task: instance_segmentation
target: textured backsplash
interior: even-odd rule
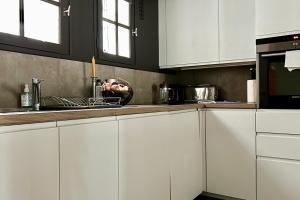
[[[219,91],[219,100],[226,100],[246,102],[247,100],[247,80],[251,78],[250,72],[250,68],[252,68],[255,66],[242,66],[238,67],[228,67],[210,68],[198,70],[194,70],[182,71],[177,73],[177,81],[187,85],[192,84],[212,84],[218,87]]]
[[[31,84],[32,77],[36,77],[45,80],[42,84],[42,96],[90,96],[91,90],[91,83],[90,76],[91,64],[80,62],[18,53],[4,51],[0,51],[0,107],[4,108],[11,107],[15,107],[19,106],[19,97],[25,83]],[[102,79],[115,78],[120,78],[128,81],[136,92],[130,104],[157,104],[159,99],[159,84],[165,81],[170,83],[189,84],[204,84],[208,83],[216,85],[220,88],[220,100],[231,100],[246,101],[246,82],[250,77],[249,66],[226,68],[203,69],[199,70],[179,71],[173,75],[129,69],[101,65],[97,65],[97,76]]]
[[[0,51],[0,107],[4,108],[11,107],[17,107],[20,103],[19,96],[23,89],[23,85],[26,83],[31,84],[32,77],[36,77],[45,80],[42,84],[42,96],[83,96],[88,97],[91,93],[91,82],[90,78],[91,74],[91,63],[86,63],[59,59],[39,56],[16,53],[4,51]],[[97,76],[102,79],[114,78],[117,77],[128,81],[132,86],[135,93],[133,98],[130,104],[154,104],[158,103],[159,97],[159,84],[163,82],[163,81],[174,82],[175,78],[175,75],[168,75],[161,73],[150,72],[102,65],[97,65]]]

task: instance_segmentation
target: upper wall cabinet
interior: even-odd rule
[[[166,0],[166,23],[167,57],[167,65],[171,66],[184,65],[192,65],[204,63],[214,63],[218,61],[218,0],[190,0],[186,1],[178,0]]]
[[[229,63],[255,61],[256,57],[255,52],[255,11],[254,0],[246,0],[242,1],[236,0],[190,0],[186,1],[178,0],[160,0],[159,5],[159,14],[160,60],[160,68],[169,68]]]
[[[300,6],[300,1],[298,0],[256,0],[256,36],[259,40],[259,38],[274,37],[279,36],[300,33],[300,21],[299,23],[300,14],[299,10]]]
[[[256,59],[255,28],[255,0],[219,0],[219,14],[220,48],[220,61],[221,63],[254,61]]]

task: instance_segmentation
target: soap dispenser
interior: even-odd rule
[[[24,85],[24,90],[22,94],[21,95],[21,107],[24,108],[28,108],[32,106],[32,100],[29,89],[29,85],[27,84]]]

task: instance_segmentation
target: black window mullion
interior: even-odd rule
[[[20,9],[19,13],[20,11],[20,36],[23,37],[24,37],[24,0],[19,0]]]
[[[58,2],[50,0],[40,0],[45,2],[56,6],[60,6],[61,5],[61,1]]]
[[[130,29],[130,26],[125,25],[118,23],[117,24],[118,26],[128,29]]]
[[[108,23],[115,24],[116,26],[116,22],[114,21],[109,19],[103,18],[103,21],[110,22]]]

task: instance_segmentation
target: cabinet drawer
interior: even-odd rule
[[[281,111],[283,110],[275,111],[272,110],[268,111],[258,111],[256,115],[256,131],[258,132],[271,133],[281,133],[296,134],[300,134],[300,112],[298,111]]]
[[[300,135],[296,135],[268,134],[258,134],[257,139],[257,155],[260,156],[271,157],[282,158],[300,160]]]
[[[257,200],[299,200],[300,192],[299,188],[300,186],[300,162],[296,161],[282,160],[278,159],[264,158],[258,158],[257,165]]]

